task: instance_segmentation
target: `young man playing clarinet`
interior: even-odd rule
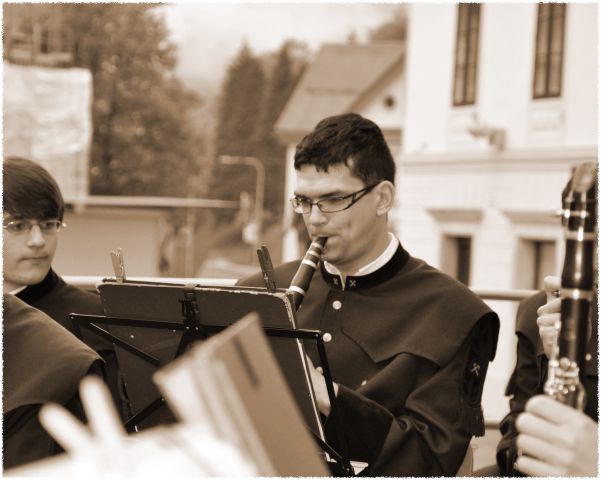
[[[395,198],[395,164],[380,128],[372,121],[353,113],[324,118],[297,146],[295,155],[296,187],[292,203],[295,212],[302,215],[311,238],[327,237],[321,264],[315,273],[298,315],[299,327],[322,330],[336,394],[336,411],[332,414],[315,346],[306,344],[307,352],[314,366],[311,372],[319,409],[327,418],[325,425],[327,441],[338,449],[332,430],[334,425],[341,425],[351,460],[367,462],[369,466],[362,474],[372,476],[446,476],[456,474],[473,435],[484,433],[481,396],[488,363],[494,356],[499,326],[498,316],[465,286],[409,254],[388,229],[388,215]],[[288,286],[300,262],[292,262],[275,269],[278,286]],[[245,285],[263,285],[262,277],[257,275],[239,283]]]

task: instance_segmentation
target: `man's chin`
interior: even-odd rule
[[[321,257],[321,261],[325,261],[332,264],[336,264],[339,259],[339,258],[338,254],[337,256],[335,251],[329,251],[325,250]]]
[[[35,285],[43,281],[49,271],[49,267],[42,269],[35,269],[20,276],[17,279],[21,285],[26,286],[30,286]]]

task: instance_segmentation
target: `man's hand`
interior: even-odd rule
[[[597,477],[598,463],[598,424],[583,413],[544,395],[538,395],[530,399],[525,406],[525,412],[518,416],[516,426],[520,433],[516,441],[519,454],[515,466],[521,472],[531,476],[547,476],[554,477],[577,476]]]
[[[547,296],[547,303],[539,308],[537,311],[538,316],[537,323],[544,350],[547,358],[551,358],[552,352],[556,348],[560,323],[560,317],[561,299],[559,298],[560,292],[560,277],[548,276],[544,280],[545,289]]]
[[[310,358],[306,356],[312,383],[316,398],[318,408],[323,415],[329,415],[331,410],[331,405],[327,391],[325,379],[322,373],[319,372],[314,366]],[[338,392],[338,385],[333,382],[334,392],[336,396]]]

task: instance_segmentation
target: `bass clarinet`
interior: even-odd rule
[[[287,292],[291,294],[295,309],[298,310],[305,296],[310,284],[313,275],[318,266],[327,238],[328,237],[317,237],[311,244],[300,264],[299,268],[293,278]]]
[[[590,314],[592,310],[595,269],[594,269],[597,232],[597,164],[588,162],[579,165],[574,171],[564,204],[563,220],[565,244],[565,255],[561,278],[561,299],[560,322],[557,347],[549,360],[547,381],[544,388],[545,393],[563,403],[579,410],[583,410],[586,402],[586,393],[580,378],[580,370],[583,365],[587,340]]]

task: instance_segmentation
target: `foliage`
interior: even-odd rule
[[[282,214],[284,201],[286,165],[286,148],[275,135],[274,127],[291,94],[299,78],[299,73],[296,73],[289,50],[293,47],[289,42],[285,42],[277,53],[277,57],[266,92],[261,121],[258,126],[259,148],[259,157],[263,162],[268,172],[268,180],[266,184],[265,201],[275,218]]]
[[[174,46],[168,42],[166,28],[160,19],[152,13],[153,4],[61,4],[72,30],[75,47],[75,65],[91,70],[94,88],[92,113],[93,121],[93,138],[91,156],[91,189],[93,194],[155,195],[186,196],[203,187],[198,180],[199,160],[203,152],[203,142],[192,128],[189,117],[192,110],[201,100],[184,89],[173,73],[176,61]]]
[[[380,41],[403,41],[406,39],[407,29],[407,17],[406,6],[400,6],[395,12],[394,16],[391,20],[382,24],[371,31],[369,37],[371,42]]]
[[[218,122],[216,144],[216,155],[253,156],[256,152],[255,133],[257,122],[261,112],[261,107],[266,80],[260,63],[257,58],[253,56],[247,45],[243,45],[238,55],[228,69],[225,80],[218,115]]]
[[[238,55],[229,67],[223,87],[218,116],[218,123],[216,135],[216,155],[253,156],[259,159],[265,168],[266,176],[264,205],[266,213],[265,221],[277,221],[282,212],[285,183],[285,162],[286,148],[275,135],[274,126],[293,90],[305,66],[306,46],[292,41],[286,41],[277,53],[266,55],[262,58],[254,57],[247,46],[243,45]],[[223,166],[216,164],[212,195],[221,198],[228,197],[238,199],[240,193],[245,191],[255,198],[256,171],[252,167],[243,165]],[[225,211],[222,217],[232,220]]]
[[[241,193],[248,192],[255,198],[256,172],[251,165],[221,165],[218,160],[221,156],[257,157],[259,152],[256,130],[261,113],[263,97],[266,81],[261,64],[245,43],[227,71],[223,86],[217,114],[217,125],[214,149],[217,162],[211,187],[211,196],[215,198],[238,200]],[[218,216],[231,223],[236,212],[220,212]]]

